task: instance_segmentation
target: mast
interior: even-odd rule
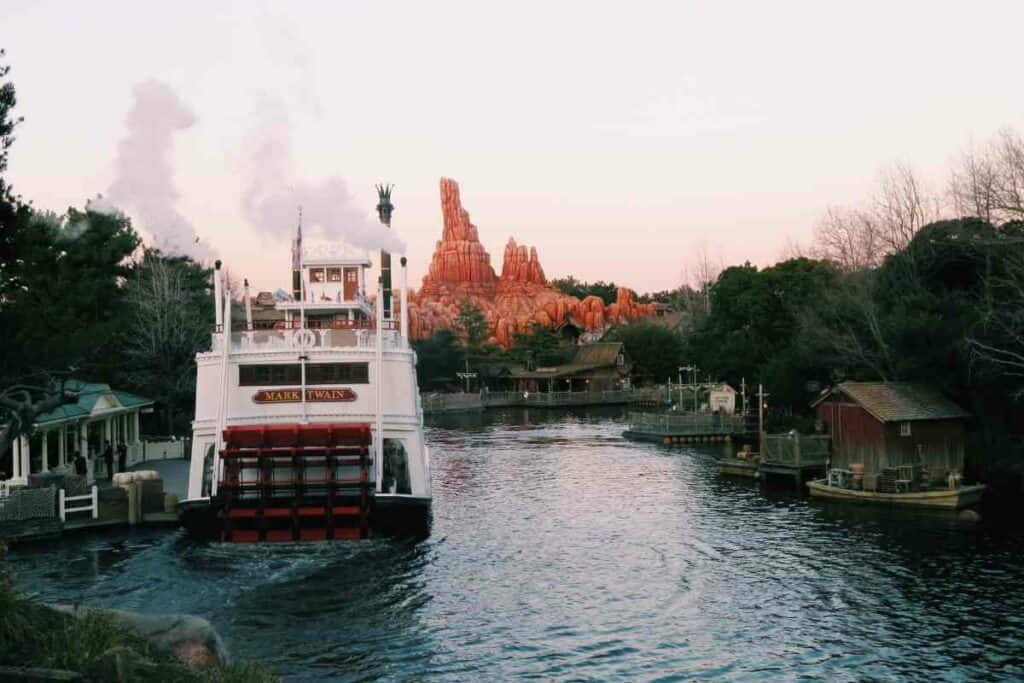
[[[392,288],[391,253],[381,249],[381,283],[383,302],[383,319],[392,320]],[[380,201],[376,207],[380,221],[385,227],[390,228],[392,215],[394,207],[391,201],[391,194],[394,186],[390,184],[378,184],[376,187]]]

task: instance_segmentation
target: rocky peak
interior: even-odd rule
[[[537,254],[536,248],[518,244],[511,236],[505,248],[501,278],[502,283],[511,282],[521,282],[542,285],[546,285],[546,279]]]

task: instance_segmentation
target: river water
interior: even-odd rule
[[[235,655],[260,659],[291,680],[505,680],[519,678],[582,680],[751,680],[832,679],[1003,680],[1024,678],[1024,533],[990,523],[968,524],[953,516],[828,505],[718,476],[715,461],[721,447],[671,449],[622,440],[623,423],[616,414],[512,411],[440,421],[429,428],[434,468],[434,529],[430,540],[258,546],[195,544],[176,531],[122,532],[64,538],[57,547],[25,546],[9,555],[20,588],[47,601],[71,601],[151,612],[186,612],[209,618]]]

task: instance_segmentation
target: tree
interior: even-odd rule
[[[489,336],[490,326],[480,307],[469,298],[464,298],[460,304],[460,308],[457,320],[457,324],[461,332],[467,355],[478,355]]]
[[[551,280],[549,284],[566,294],[581,300],[589,296],[597,296],[607,305],[616,302],[618,294],[618,286],[613,282],[598,281],[591,283],[579,281],[574,276],[570,275],[565,277]]]
[[[208,286],[212,271],[183,256],[170,257],[150,248],[128,278],[125,292],[127,321],[119,340],[119,350],[125,360],[121,375],[123,383],[156,400],[164,416],[164,425],[168,435],[187,428],[187,419],[192,413],[196,375],[192,368],[195,354],[209,346],[215,308]]]
[[[567,362],[575,351],[574,347],[568,344],[548,327],[536,323],[532,323],[528,332],[516,332],[513,336],[512,344],[507,353],[511,359],[529,368],[554,366]]]
[[[605,340],[622,342],[627,354],[634,364],[634,374],[646,381],[663,382],[676,375],[678,367],[683,363],[685,351],[683,340],[679,335],[663,326],[648,322],[638,322],[613,328]]]
[[[444,329],[436,332],[430,337],[426,339],[413,340],[412,344],[417,356],[417,378],[420,389],[443,389],[456,381],[456,373],[462,370],[463,356],[458,344],[458,337],[450,330]]]
[[[0,454],[5,454],[17,438],[31,433],[35,421],[38,416],[53,410],[65,403],[72,402],[77,398],[74,394],[65,390],[62,383],[50,382],[44,386],[40,385],[16,384],[0,391]]]

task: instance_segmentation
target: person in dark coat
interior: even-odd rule
[[[108,440],[102,455],[105,462],[107,476],[108,480],[112,478],[113,470],[113,458],[114,456],[113,447],[110,441]]]
[[[72,458],[76,474],[83,477],[87,476],[87,464],[86,459],[82,456],[80,452],[76,450]]]
[[[122,440],[117,447],[118,463],[118,472],[125,472],[127,468],[127,447],[124,441]]]

